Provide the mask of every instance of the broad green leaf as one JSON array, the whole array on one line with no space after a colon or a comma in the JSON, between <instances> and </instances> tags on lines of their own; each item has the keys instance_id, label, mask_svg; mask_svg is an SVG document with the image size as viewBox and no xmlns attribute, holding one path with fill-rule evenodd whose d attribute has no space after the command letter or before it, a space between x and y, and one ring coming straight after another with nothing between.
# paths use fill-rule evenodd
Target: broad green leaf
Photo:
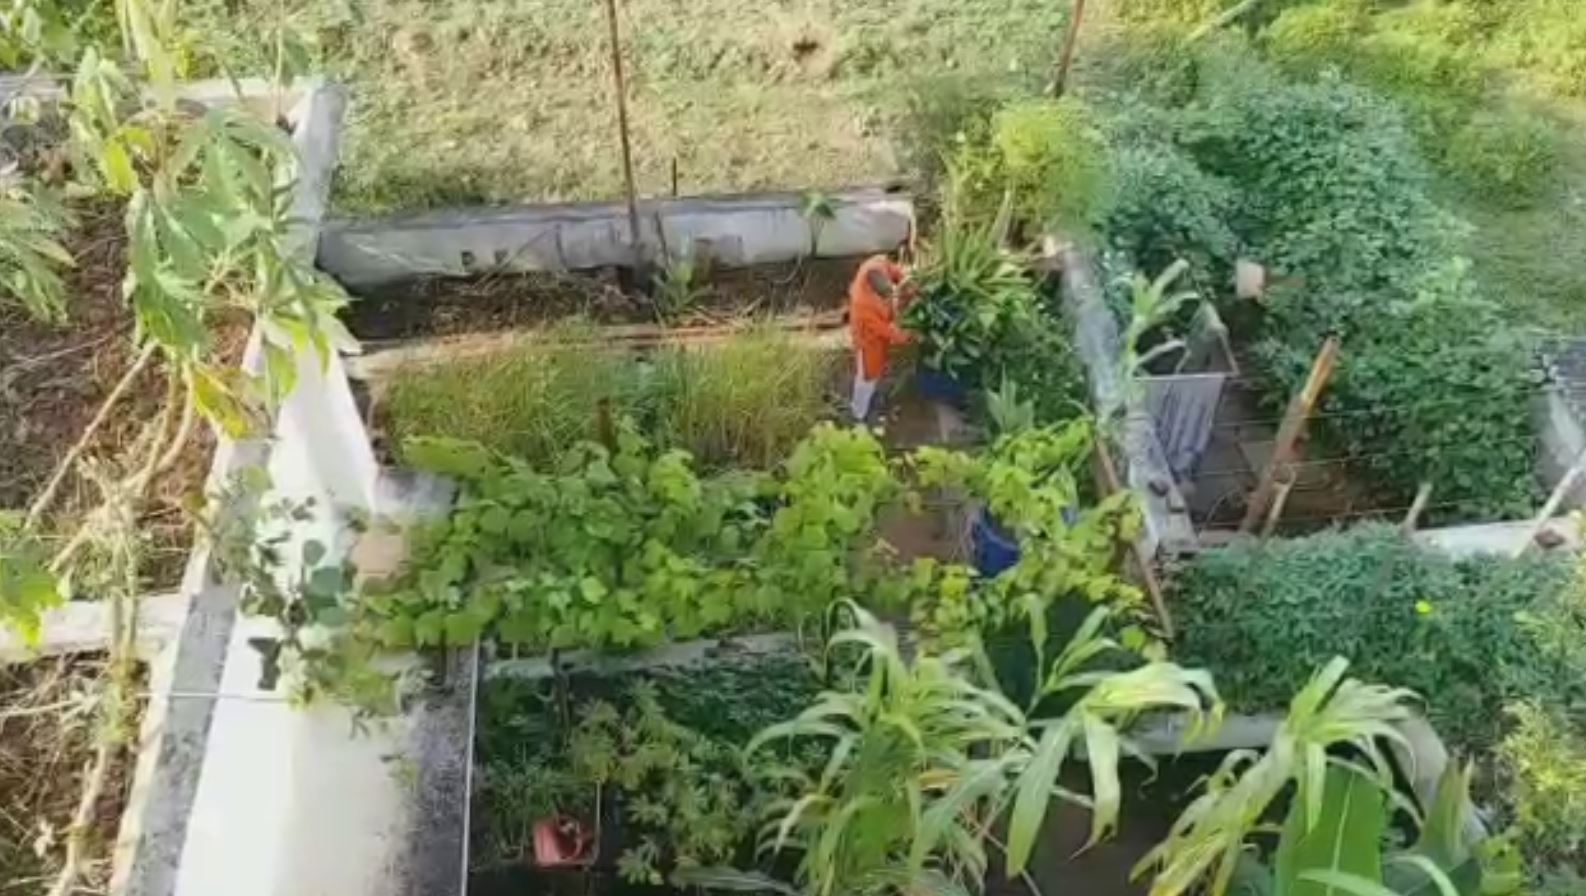
<instances>
[{"instance_id":1,"label":"broad green leaf","mask_svg":"<svg viewBox=\"0 0 1586 896\"><path fill-rule=\"evenodd\" d=\"M1380 885L1382 880L1381 840L1387 824L1385 799L1377 784L1362 774L1335 765L1327 770L1318 823L1307 824L1307 809L1300 800L1291 806L1280 839L1276 857L1277 896L1342 896L1343 890L1316 880L1312 875L1316 872L1347 875Z\"/></svg>"}]
</instances>

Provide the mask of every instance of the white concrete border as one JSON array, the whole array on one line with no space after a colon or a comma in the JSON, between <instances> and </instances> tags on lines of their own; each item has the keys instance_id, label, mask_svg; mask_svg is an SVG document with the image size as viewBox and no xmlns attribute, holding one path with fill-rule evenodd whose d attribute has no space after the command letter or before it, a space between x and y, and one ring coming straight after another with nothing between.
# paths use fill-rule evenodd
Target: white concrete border
<instances>
[{"instance_id":1,"label":"white concrete border","mask_svg":"<svg viewBox=\"0 0 1586 896\"><path fill-rule=\"evenodd\" d=\"M438 211L371 219L332 221L326 224L319 246L319 266L351 287L364 287L425 276L461 276L491 270L518 272L591 269L631 264L627 207L621 203L579 203ZM809 253L813 229L801 210L803 196L791 192L720 196L648 199L641 202L641 246L647 258L707 257L728 267L791 261ZM914 206L907 196L876 189L852 189L831 194L835 216L818 227L817 257L847 257L892 251L909 240L914 228Z\"/></svg>"}]
</instances>

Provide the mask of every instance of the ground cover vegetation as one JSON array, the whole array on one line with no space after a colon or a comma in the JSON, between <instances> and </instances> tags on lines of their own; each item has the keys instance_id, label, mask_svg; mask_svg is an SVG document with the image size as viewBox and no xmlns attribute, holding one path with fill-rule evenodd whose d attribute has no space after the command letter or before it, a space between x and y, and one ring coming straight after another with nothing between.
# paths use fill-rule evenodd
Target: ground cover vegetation
<instances>
[{"instance_id":1,"label":"ground cover vegetation","mask_svg":"<svg viewBox=\"0 0 1586 896\"><path fill-rule=\"evenodd\" d=\"M748 329L721 342L690 346L663 346L645 355L600 349L594 328L563 323L533 340L493 354L398 370L382 389L379 418L386 437L399 448L418 436L445 434L549 468L574 445L598 438L603 406L610 419L628 418L660 447L685 449L707 467L742 466L766 470L782 460L817 421L832 415L834 388L845 359L840 353L773 331Z\"/></svg>"},{"instance_id":2,"label":"ground cover vegetation","mask_svg":"<svg viewBox=\"0 0 1586 896\"><path fill-rule=\"evenodd\" d=\"M1583 623L1579 571L1569 559L1544 555L1507 559L1488 556L1459 560L1411 542L1391 527L1364 526L1295 540L1242 545L1200 557L1178 576L1176 605L1184 628L1178 655L1217 670L1219 682L1233 707L1252 710L1273 705L1319 661L1334 655L1353 657L1363 675L1402 683L1422 695L1429 718L1453 747L1478 765L1477 785L1537 869L1581 870L1581 841L1570 833L1582 818L1572 781L1583 772L1582 739L1575 722L1586 703L1586 655L1581 650Z\"/></svg>"},{"instance_id":3,"label":"ground cover vegetation","mask_svg":"<svg viewBox=\"0 0 1586 896\"><path fill-rule=\"evenodd\" d=\"M975 72L1040 81L1049 67L1066 8L1032 0L967 7L937 0L890 0L881 4L837 1L762 9L728 1L684 7L654 2L620 4L636 174L641 194L667 194L675 158L681 191L692 193L759 188L827 188L888 179L898 172L891 127L902 98L916 80L942 71ZM257 60L273 29L283 20L310 37L305 46L325 72L351 85L359 99L352 112L337 203L360 210L471 202L612 198L623 192L604 15L600 4L491 0L438 9L401 0L349 0L335 3L213 2L199 4L199 28L231 38L226 61Z\"/></svg>"}]
</instances>

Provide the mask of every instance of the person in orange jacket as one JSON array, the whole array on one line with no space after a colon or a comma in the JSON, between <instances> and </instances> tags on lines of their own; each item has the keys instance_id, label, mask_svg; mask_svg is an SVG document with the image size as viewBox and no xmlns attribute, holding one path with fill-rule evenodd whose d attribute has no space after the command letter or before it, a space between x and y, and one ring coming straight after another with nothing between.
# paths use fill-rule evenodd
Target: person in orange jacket
<instances>
[{"instance_id":1,"label":"person in orange jacket","mask_svg":"<svg viewBox=\"0 0 1586 896\"><path fill-rule=\"evenodd\" d=\"M864 422L868 417L876 389L885 372L890 349L910 341L911 335L897 326L897 319L909 297L906 270L883 255L876 255L862 262L849 287L849 322L856 361L851 410L855 421Z\"/></svg>"}]
</instances>

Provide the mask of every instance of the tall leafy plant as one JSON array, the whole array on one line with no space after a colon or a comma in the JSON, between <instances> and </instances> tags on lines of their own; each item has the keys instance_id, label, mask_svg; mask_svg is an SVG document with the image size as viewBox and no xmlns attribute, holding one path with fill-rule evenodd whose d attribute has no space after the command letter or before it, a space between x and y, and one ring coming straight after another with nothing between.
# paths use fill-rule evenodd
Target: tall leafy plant
<instances>
[{"instance_id":1,"label":"tall leafy plant","mask_svg":"<svg viewBox=\"0 0 1586 896\"><path fill-rule=\"evenodd\" d=\"M857 607L848 607L855 624L830 640L828 656L849 663L845 687L827 692L795 719L767 728L748 745L750 753L785 742L818 742L827 758L817 775L792 766L782 772L794 790L775 807L762 833L762 848L800 854L796 877L802 891L813 896L921 889L956 892L980 888L989 865L988 842L1005 852L1009 874L1024 872L1041 822L1054 799L1069 800L1093 809L1092 842L1102 838L1116 825L1121 797L1117 766L1123 754L1138 755L1122 730L1143 711L1170 708L1189 713L1194 727L1216 716L1218 704L1208 675L1164 663L1149 663L1125 672L1095 672L1086 667L1117 646L1099 635L1107 611L1098 610L1044 669L1042 684L1030 707L1055 694L1072 700L1060 717L1034 718L994 688L975 681L962 654L905 656L894 631ZM1083 744L1093 792L1087 798L1056 784L1073 747ZM745 876L711 872L682 876L677 882L716 886L744 882ZM999 843L989 829L1007 812L1008 842ZM1032 626L1031 634L1045 647L1045 632Z\"/></svg>"},{"instance_id":2,"label":"tall leafy plant","mask_svg":"<svg viewBox=\"0 0 1586 896\"><path fill-rule=\"evenodd\" d=\"M1348 661L1335 657L1292 699L1288 713L1265 753L1241 750L1230 752L1197 796L1176 820L1167 838L1144 857L1135 870L1137 876L1154 869L1151 896L1178 896L1202 888L1211 896L1227 894L1250 838L1274 804L1291 786L1294 791L1294 831L1303 837L1318 829L1327 813L1329 771L1338 764L1328 751L1347 746L1363 758L1362 770L1384 789L1392 788L1392 772L1382 744L1406 742L1394 724L1409 719L1411 691L1367 684L1346 676Z\"/></svg>"}]
</instances>

